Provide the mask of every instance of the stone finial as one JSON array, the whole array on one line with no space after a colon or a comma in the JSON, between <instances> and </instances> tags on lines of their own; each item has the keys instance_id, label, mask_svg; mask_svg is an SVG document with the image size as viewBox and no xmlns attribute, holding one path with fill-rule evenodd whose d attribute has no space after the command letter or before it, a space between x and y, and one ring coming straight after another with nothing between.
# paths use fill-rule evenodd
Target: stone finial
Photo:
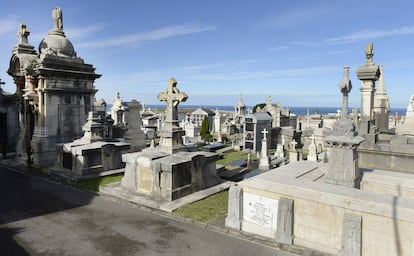
<instances>
[{"instance_id":1,"label":"stone finial","mask_svg":"<svg viewBox=\"0 0 414 256\"><path fill-rule=\"evenodd\" d=\"M19 44L28 44L28 36L30 35L30 31L28 30L26 25L25 23L21 23L18 30L17 35L19 39Z\"/></svg>"},{"instance_id":2,"label":"stone finial","mask_svg":"<svg viewBox=\"0 0 414 256\"><path fill-rule=\"evenodd\" d=\"M61 8L57 7L55 7L52 11L52 16L54 24L54 29L59 30L63 30L63 14Z\"/></svg>"},{"instance_id":3,"label":"stone finial","mask_svg":"<svg viewBox=\"0 0 414 256\"><path fill-rule=\"evenodd\" d=\"M373 43L368 43L365 50L366 58L366 63L369 64L373 64L373 55L374 57Z\"/></svg>"},{"instance_id":4,"label":"stone finial","mask_svg":"<svg viewBox=\"0 0 414 256\"><path fill-rule=\"evenodd\" d=\"M186 93L180 91L177 87L177 82L175 78L170 78L168 81L168 87L165 91L160 93L158 96L158 100L167 102L166 119L166 125L169 125L174 127L178 127L178 118L177 107L179 103L184 102L186 101L188 97Z\"/></svg>"},{"instance_id":5,"label":"stone finial","mask_svg":"<svg viewBox=\"0 0 414 256\"><path fill-rule=\"evenodd\" d=\"M339 85L341 91L343 95L343 102L341 116L343 118L347 117L348 111L348 95L352 88L352 84L350 78L349 80L349 75L350 67L346 66L344 67L343 68L343 78Z\"/></svg>"}]
</instances>

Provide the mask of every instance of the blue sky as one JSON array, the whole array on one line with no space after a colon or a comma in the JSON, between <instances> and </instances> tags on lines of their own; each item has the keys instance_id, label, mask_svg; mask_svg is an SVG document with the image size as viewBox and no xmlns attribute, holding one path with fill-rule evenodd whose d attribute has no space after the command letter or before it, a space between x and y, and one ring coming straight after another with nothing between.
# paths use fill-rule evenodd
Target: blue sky
<instances>
[{"instance_id":1,"label":"blue sky","mask_svg":"<svg viewBox=\"0 0 414 256\"><path fill-rule=\"evenodd\" d=\"M96 80L97 98L103 98L110 104L118 90L125 101L133 99L150 104L157 104L156 94L166 89L168 77L177 78L179 89L189 95L186 105L235 105L241 94L245 103L251 105L266 101L267 96L285 106L323 106L335 107L341 105L341 96L338 86L343 74L342 66L350 66L353 89L350 94L349 107L360 106L360 82L356 77L356 69L365 62L364 48L369 41L374 43L374 63L384 65L384 75L388 94L393 108L406 107L410 97L414 92L414 25L412 1L301 1L297 0L227 1L192 1L188 0L166 1L108 1L96 0L48 1L15 1L5 0L0 6L0 78L7 83L4 90L14 92L13 82L6 73L11 55L11 49L18 41L16 34L20 23L25 22L31 32L29 42L37 48L41 40L53 26L51 12L56 5L62 8L64 31L73 44L77 53L86 63L93 64L102 77Z\"/></svg>"}]
</instances>

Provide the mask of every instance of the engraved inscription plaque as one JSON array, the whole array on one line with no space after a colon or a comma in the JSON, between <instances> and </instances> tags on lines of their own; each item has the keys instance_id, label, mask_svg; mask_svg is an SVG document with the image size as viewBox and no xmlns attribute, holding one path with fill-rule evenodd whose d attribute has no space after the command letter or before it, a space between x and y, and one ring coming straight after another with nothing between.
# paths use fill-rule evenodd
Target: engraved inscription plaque
<instances>
[{"instance_id":1,"label":"engraved inscription plaque","mask_svg":"<svg viewBox=\"0 0 414 256\"><path fill-rule=\"evenodd\" d=\"M269 198L254 194L248 193L243 193L243 220L248 221L261 226L271 229L276 230L277 224L278 200Z\"/></svg>"}]
</instances>

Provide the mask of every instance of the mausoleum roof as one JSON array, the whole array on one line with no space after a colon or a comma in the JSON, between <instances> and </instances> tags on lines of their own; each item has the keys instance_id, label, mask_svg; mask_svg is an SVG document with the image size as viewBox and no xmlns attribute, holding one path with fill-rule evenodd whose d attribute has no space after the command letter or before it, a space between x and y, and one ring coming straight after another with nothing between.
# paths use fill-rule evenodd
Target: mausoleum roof
<instances>
[{"instance_id":1,"label":"mausoleum roof","mask_svg":"<svg viewBox=\"0 0 414 256\"><path fill-rule=\"evenodd\" d=\"M76 53L72 44L69 39L68 40L63 32L64 31L59 31L51 30L45 38L43 39L39 45L39 53L42 54L52 54L63 57L76 57Z\"/></svg>"},{"instance_id":2,"label":"mausoleum roof","mask_svg":"<svg viewBox=\"0 0 414 256\"><path fill-rule=\"evenodd\" d=\"M76 57L76 53L73 46L71 42L67 39L63 30L63 15L61 9L57 7L52 10L52 15L54 26L54 28L50 30L48 34L41 42L39 46L39 54L44 55L50 54L55 55L62 57Z\"/></svg>"}]
</instances>

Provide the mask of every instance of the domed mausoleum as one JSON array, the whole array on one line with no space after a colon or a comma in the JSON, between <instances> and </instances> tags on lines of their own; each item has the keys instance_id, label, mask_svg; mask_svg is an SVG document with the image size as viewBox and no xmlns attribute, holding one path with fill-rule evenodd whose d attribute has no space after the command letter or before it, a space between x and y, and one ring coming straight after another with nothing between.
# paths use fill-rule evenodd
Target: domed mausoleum
<instances>
[{"instance_id":1,"label":"domed mausoleum","mask_svg":"<svg viewBox=\"0 0 414 256\"><path fill-rule=\"evenodd\" d=\"M16 150L17 156L31 164L43 167L53 165L56 159L56 144L69 142L82 136L82 126L93 107L94 96L97 91L94 86L94 81L102 75L95 73L95 68L89 64L85 64L83 59L78 57L74 47L63 31L63 20L62 10L57 7L52 10L53 27L39 44L38 53L28 41L29 31L26 24L22 23L18 31L19 42L13 49L9 67L8 74L13 77L16 85L16 94L19 98L20 124L19 140Z\"/></svg>"}]
</instances>

